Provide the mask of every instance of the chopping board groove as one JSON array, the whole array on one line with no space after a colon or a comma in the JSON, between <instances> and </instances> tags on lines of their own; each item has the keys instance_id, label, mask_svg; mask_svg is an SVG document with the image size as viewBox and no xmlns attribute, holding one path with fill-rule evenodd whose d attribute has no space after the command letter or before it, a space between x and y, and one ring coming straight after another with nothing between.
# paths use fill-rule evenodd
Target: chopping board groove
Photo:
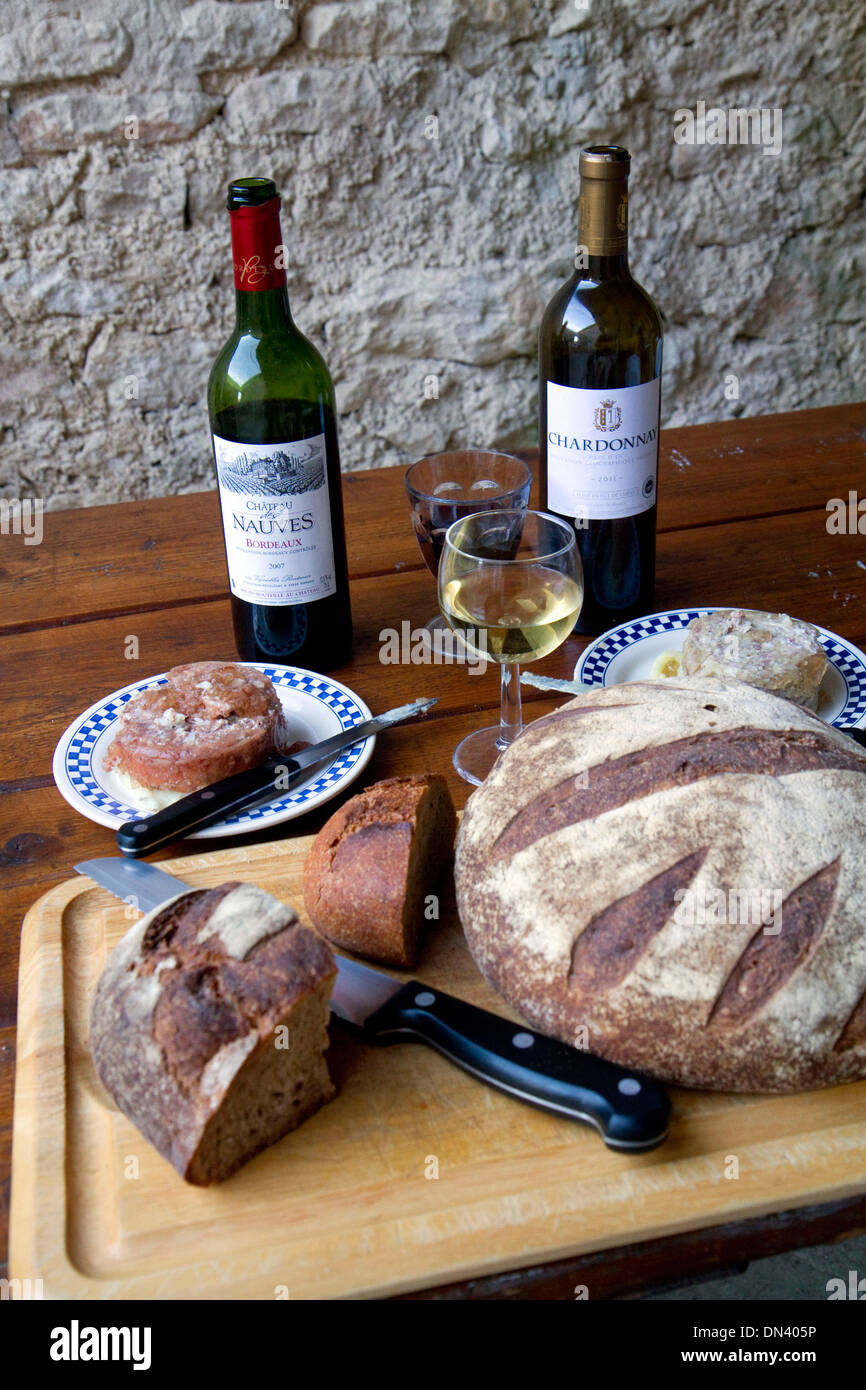
<instances>
[{"instance_id":1,"label":"chopping board groove","mask_svg":"<svg viewBox=\"0 0 866 1390\"><path fill-rule=\"evenodd\" d=\"M88 1049L89 1008L101 966L137 914L80 876L49 891L29 910L22 929L9 1275L42 1279L46 1298L295 1299L372 1298L402 1293L857 1194L866 1168L866 1082L798 1096L737 1096L675 1090L672 1131L666 1144L646 1155L614 1154L590 1129L531 1108L486 1087L424 1046L368 1048L332 1024L329 1063L338 1091L336 1099L222 1185L201 1190L185 1184L115 1107L96 1076ZM301 875L311 836L163 861L160 867L205 888L233 878L255 882L303 910ZM518 1020L482 978L468 954L453 906L443 898L443 919L432 928L416 977ZM726 1177L732 1155L738 1161L739 1177Z\"/></svg>"}]
</instances>

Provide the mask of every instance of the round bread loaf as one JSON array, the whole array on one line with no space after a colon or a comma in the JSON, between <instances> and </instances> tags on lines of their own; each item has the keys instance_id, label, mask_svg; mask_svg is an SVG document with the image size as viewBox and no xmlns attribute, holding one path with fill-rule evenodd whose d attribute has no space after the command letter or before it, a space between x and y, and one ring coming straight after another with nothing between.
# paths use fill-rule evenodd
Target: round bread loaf
<instances>
[{"instance_id":1,"label":"round bread loaf","mask_svg":"<svg viewBox=\"0 0 866 1390\"><path fill-rule=\"evenodd\" d=\"M735 681L684 677L668 682L636 682L587 692L529 726L470 799L458 837L456 879L459 913L475 960L492 985L539 1030L621 1064L675 1083L698 1087L769 1092L807 1089L866 1076L866 755L846 736L790 702Z\"/></svg>"}]
</instances>

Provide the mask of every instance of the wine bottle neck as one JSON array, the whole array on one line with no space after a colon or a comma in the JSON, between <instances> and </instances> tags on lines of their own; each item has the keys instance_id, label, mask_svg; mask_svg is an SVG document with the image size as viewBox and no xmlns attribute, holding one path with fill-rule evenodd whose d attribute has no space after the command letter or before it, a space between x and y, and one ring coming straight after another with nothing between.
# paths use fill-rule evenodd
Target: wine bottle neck
<instances>
[{"instance_id":1,"label":"wine bottle neck","mask_svg":"<svg viewBox=\"0 0 866 1390\"><path fill-rule=\"evenodd\" d=\"M238 331L263 336L292 325L286 282L286 249L282 241L279 216L280 198L275 196L258 205L236 207L230 214L237 322Z\"/></svg>"},{"instance_id":2,"label":"wine bottle neck","mask_svg":"<svg viewBox=\"0 0 866 1390\"><path fill-rule=\"evenodd\" d=\"M236 330L240 333L262 338L294 326L287 291L285 286L270 289L249 291L236 289Z\"/></svg>"},{"instance_id":3,"label":"wine bottle neck","mask_svg":"<svg viewBox=\"0 0 866 1390\"><path fill-rule=\"evenodd\" d=\"M583 273L585 278L599 283L618 280L626 280L631 278L627 253L617 255L586 255Z\"/></svg>"},{"instance_id":4,"label":"wine bottle neck","mask_svg":"<svg viewBox=\"0 0 866 1390\"><path fill-rule=\"evenodd\" d=\"M581 266L592 280L624 279L629 277L627 212L628 206L627 180L623 177L611 178L582 177L578 219L578 237Z\"/></svg>"}]
</instances>

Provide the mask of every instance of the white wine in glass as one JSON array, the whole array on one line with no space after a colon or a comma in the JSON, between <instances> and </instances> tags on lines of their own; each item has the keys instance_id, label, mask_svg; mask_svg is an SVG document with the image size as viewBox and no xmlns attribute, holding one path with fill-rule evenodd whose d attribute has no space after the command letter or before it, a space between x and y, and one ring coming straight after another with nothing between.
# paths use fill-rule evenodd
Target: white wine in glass
<instances>
[{"instance_id":1,"label":"white wine in glass","mask_svg":"<svg viewBox=\"0 0 866 1390\"><path fill-rule=\"evenodd\" d=\"M500 753L517 737L522 728L519 664L543 658L559 647L573 629L583 601L582 567L572 526L562 519L534 511L502 510L475 513L453 523L447 531L438 574L440 608L448 623L473 656L488 658L501 664L501 724L473 732L459 744L453 756L454 766L463 778L477 786L484 781Z\"/></svg>"}]
</instances>

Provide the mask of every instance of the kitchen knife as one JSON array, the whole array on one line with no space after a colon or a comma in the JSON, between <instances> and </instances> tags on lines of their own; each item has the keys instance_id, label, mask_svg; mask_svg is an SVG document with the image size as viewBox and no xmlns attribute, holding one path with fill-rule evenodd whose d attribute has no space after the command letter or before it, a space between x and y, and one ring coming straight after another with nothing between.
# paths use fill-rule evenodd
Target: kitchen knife
<instances>
[{"instance_id":1,"label":"kitchen knife","mask_svg":"<svg viewBox=\"0 0 866 1390\"><path fill-rule=\"evenodd\" d=\"M438 698L427 698L414 701L341 731L327 739L289 756L276 754L253 768L233 775L192 793L151 815L126 822L117 831L117 845L123 854L133 857L145 854L188 833L237 814L263 801L270 800L289 791L305 778L310 769L349 747L383 730L412 718L438 703Z\"/></svg>"},{"instance_id":2,"label":"kitchen knife","mask_svg":"<svg viewBox=\"0 0 866 1390\"><path fill-rule=\"evenodd\" d=\"M427 1043L466 1071L515 1098L561 1116L594 1125L610 1149L631 1152L653 1149L666 1138L670 1113L669 1097L654 1081L528 1029L415 980L406 982L337 954L338 971L330 1007L365 1043L378 1044L415 1041ZM147 912L179 893L196 890L154 865L111 857L81 862L75 868L118 897Z\"/></svg>"}]
</instances>

